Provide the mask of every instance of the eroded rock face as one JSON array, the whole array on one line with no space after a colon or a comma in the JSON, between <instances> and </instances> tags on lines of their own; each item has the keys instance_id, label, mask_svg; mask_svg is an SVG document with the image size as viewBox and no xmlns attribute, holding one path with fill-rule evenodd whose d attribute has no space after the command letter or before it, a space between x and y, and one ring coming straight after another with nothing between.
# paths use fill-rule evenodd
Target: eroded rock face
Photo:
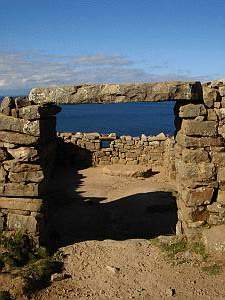
<instances>
[{"instance_id":1,"label":"eroded rock face","mask_svg":"<svg viewBox=\"0 0 225 300\"><path fill-rule=\"evenodd\" d=\"M38 103L45 103L51 102L64 104L71 103L109 103L132 102L152 102L170 100L184 100L188 101L193 100L202 99L202 88L200 82L184 82L177 81L173 82L148 83L130 84L89 84L69 86L42 88L36 88L32 89L29 95L29 100Z\"/></svg>"}]
</instances>

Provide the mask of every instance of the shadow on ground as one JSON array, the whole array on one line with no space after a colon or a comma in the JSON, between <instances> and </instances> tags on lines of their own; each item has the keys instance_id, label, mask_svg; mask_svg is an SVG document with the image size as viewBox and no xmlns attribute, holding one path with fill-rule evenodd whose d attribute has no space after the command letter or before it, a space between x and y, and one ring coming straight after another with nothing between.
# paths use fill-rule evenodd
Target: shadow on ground
<instances>
[{"instance_id":1,"label":"shadow on ground","mask_svg":"<svg viewBox=\"0 0 225 300\"><path fill-rule=\"evenodd\" d=\"M122 240L138 238L143 238L148 239L161 235L174 234L177 221L177 211L176 200L170 192L157 191L153 192L136 194L105 203L101 203L106 198L84 197L75 190L82 184L84 178L72 164L66 162L59 164L53 175L51 185L52 189L49 193L51 201L49 201L49 216L48 221L50 225L49 228L50 242L51 246L56 247L69 245L79 241L112 239L115 240Z\"/></svg>"}]
</instances>

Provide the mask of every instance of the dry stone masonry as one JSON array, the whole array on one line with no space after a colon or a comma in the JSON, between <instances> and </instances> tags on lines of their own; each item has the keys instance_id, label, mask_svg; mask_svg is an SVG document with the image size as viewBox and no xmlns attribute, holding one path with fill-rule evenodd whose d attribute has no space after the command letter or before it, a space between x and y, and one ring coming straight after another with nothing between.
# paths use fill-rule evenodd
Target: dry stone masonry
<instances>
[{"instance_id":1,"label":"dry stone masonry","mask_svg":"<svg viewBox=\"0 0 225 300\"><path fill-rule=\"evenodd\" d=\"M175 176L174 171L174 166L175 164L173 154L174 153L173 148L175 143L174 138L169 137L161 133L156 136L147 136L143 134L139 137L125 136L117 137L115 133L108 134L90 133L79 133L58 133L59 138L63 139L64 142L74 145L74 149L72 150L77 161L87 160L87 156L91 156L91 162L93 166L102 165L110 165L114 164L129 165L147 165L152 168L153 171L158 171L160 167L165 167L166 162L168 172L170 172L171 179Z\"/></svg>"},{"instance_id":2,"label":"dry stone masonry","mask_svg":"<svg viewBox=\"0 0 225 300\"><path fill-rule=\"evenodd\" d=\"M177 234L184 234L190 239L203 238L206 244L225 250L224 228L225 220L225 80L204 83L196 82L175 82L132 84L116 84L82 85L46 88L36 88L30 91L29 100L5 98L2 104L0 118L1 196L0 202L1 212L1 228L14 229L23 227L36 234L43 218L42 205L47 189L48 178L51 167L50 153L54 152L55 138L55 114L59 109L48 102L57 103L101 103L175 100L175 122L176 130L174 138L169 138L161 134L155 137L142 136L137 138L128 136L118 137L114 134L109 135L74 133L59 133L58 138L67 143L85 155L89 154L92 164L96 165L119 164L142 164L149 163L156 167L161 164L168 170L170 178L176 178L178 195L177 199L178 213ZM103 145L107 139L108 146ZM214 238L209 241L212 234Z\"/></svg>"},{"instance_id":3,"label":"dry stone masonry","mask_svg":"<svg viewBox=\"0 0 225 300\"><path fill-rule=\"evenodd\" d=\"M207 232L211 226L225 224L225 145L224 141L225 135L225 81L217 81L208 83L203 85L203 98L189 103L182 102L176 103L175 110L175 121L177 132L176 131L175 157L176 171L178 194L179 194L177 202L179 210L178 215L179 221L177 225L177 231L186 234L191 240L197 237L203 232Z\"/></svg>"},{"instance_id":4,"label":"dry stone masonry","mask_svg":"<svg viewBox=\"0 0 225 300\"><path fill-rule=\"evenodd\" d=\"M55 114L61 110L56 105L50 104L36 105L31 101L26 98L19 97L15 99L6 96L1 103L0 114L0 230L21 231L29 233L38 241L40 236L43 236L45 216L47 204L48 179L51 173L54 162L54 156L56 149L56 121Z\"/></svg>"}]
</instances>

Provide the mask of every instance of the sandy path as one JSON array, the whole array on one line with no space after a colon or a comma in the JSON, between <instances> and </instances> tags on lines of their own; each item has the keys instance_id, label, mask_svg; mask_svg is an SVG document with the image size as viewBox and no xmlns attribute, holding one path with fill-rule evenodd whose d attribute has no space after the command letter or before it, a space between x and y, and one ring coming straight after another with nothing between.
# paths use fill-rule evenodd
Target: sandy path
<instances>
[{"instance_id":1,"label":"sandy path","mask_svg":"<svg viewBox=\"0 0 225 300\"><path fill-rule=\"evenodd\" d=\"M171 289L175 289L175 299L225 299L225 280L224 273L215 277L211 277L197 268L187 264L172 267L163 257L162 252L150 243L149 238L162 234L172 233L176 222L176 209L174 205L174 200L170 193L161 191L172 189L160 174L144 180L126 178L103 175L101 168L90 168L78 172L79 182L75 180L76 184L76 194L72 201L63 204L54 212L52 220L55 225L56 235L62 251L66 254L65 265L65 272L73 276L60 282L55 282L48 288L40 292L34 299L39 300L47 299L51 300L68 299L162 299L171 297Z\"/></svg>"}]
</instances>

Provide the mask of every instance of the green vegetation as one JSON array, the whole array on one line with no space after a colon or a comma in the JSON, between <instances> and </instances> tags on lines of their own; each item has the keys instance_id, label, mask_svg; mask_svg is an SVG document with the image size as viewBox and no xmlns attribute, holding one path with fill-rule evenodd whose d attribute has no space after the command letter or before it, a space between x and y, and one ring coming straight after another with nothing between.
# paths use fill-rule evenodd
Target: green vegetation
<instances>
[{"instance_id":1,"label":"green vegetation","mask_svg":"<svg viewBox=\"0 0 225 300\"><path fill-rule=\"evenodd\" d=\"M41 259L25 267L22 272L22 276L25 280L26 283L24 289L24 294L29 295L38 290L45 287L50 283L51 276L54 272L55 273L61 272L62 268L62 263L58 261L55 261L54 258L44 258L46 259Z\"/></svg>"},{"instance_id":2,"label":"green vegetation","mask_svg":"<svg viewBox=\"0 0 225 300\"><path fill-rule=\"evenodd\" d=\"M202 267L202 270L212 276L214 276L220 274L222 270L222 266L216 263L213 264L208 266Z\"/></svg>"},{"instance_id":3,"label":"green vegetation","mask_svg":"<svg viewBox=\"0 0 225 300\"><path fill-rule=\"evenodd\" d=\"M27 235L22 234L18 232L14 234L0 234L0 245L1 249L0 254L0 269L3 269L5 267L8 269L22 267L27 264L49 256L48 252L44 247L39 248L35 248L32 242Z\"/></svg>"},{"instance_id":4,"label":"green vegetation","mask_svg":"<svg viewBox=\"0 0 225 300\"><path fill-rule=\"evenodd\" d=\"M0 271L4 272L4 271L12 273L14 277L19 277L23 280L24 286L23 284L24 295L30 296L34 292L39 289L45 287L50 283L51 275L55 273L61 272L63 264L60 259L60 255L51 256L46 248L42 247L36 247L31 239L26 235L19 232L15 233L5 233L0 235ZM9 294L4 291L0 291L0 299L11 299Z\"/></svg>"},{"instance_id":5,"label":"green vegetation","mask_svg":"<svg viewBox=\"0 0 225 300\"><path fill-rule=\"evenodd\" d=\"M191 263L193 265L201 266L203 262L209 265L202 267L202 270L210 275L218 275L222 270L222 266L214 261L213 260L213 256L209 256L205 248L204 244L200 241L189 243L187 241L185 238L180 238L176 237L161 237L151 240L151 244L157 246L164 253L167 260L174 265L178 265Z\"/></svg>"},{"instance_id":6,"label":"green vegetation","mask_svg":"<svg viewBox=\"0 0 225 300\"><path fill-rule=\"evenodd\" d=\"M168 258L174 259L176 254L183 252L186 250L187 250L187 241L184 239L177 239L179 238L171 239L171 240L167 242L162 242L158 238L151 240L151 242L152 244L157 246L165 253Z\"/></svg>"},{"instance_id":7,"label":"green vegetation","mask_svg":"<svg viewBox=\"0 0 225 300\"><path fill-rule=\"evenodd\" d=\"M195 253L201 256L203 260L207 260L208 256L209 256L207 252L206 251L204 244L201 242L195 242L191 244L190 245L190 249Z\"/></svg>"}]
</instances>

